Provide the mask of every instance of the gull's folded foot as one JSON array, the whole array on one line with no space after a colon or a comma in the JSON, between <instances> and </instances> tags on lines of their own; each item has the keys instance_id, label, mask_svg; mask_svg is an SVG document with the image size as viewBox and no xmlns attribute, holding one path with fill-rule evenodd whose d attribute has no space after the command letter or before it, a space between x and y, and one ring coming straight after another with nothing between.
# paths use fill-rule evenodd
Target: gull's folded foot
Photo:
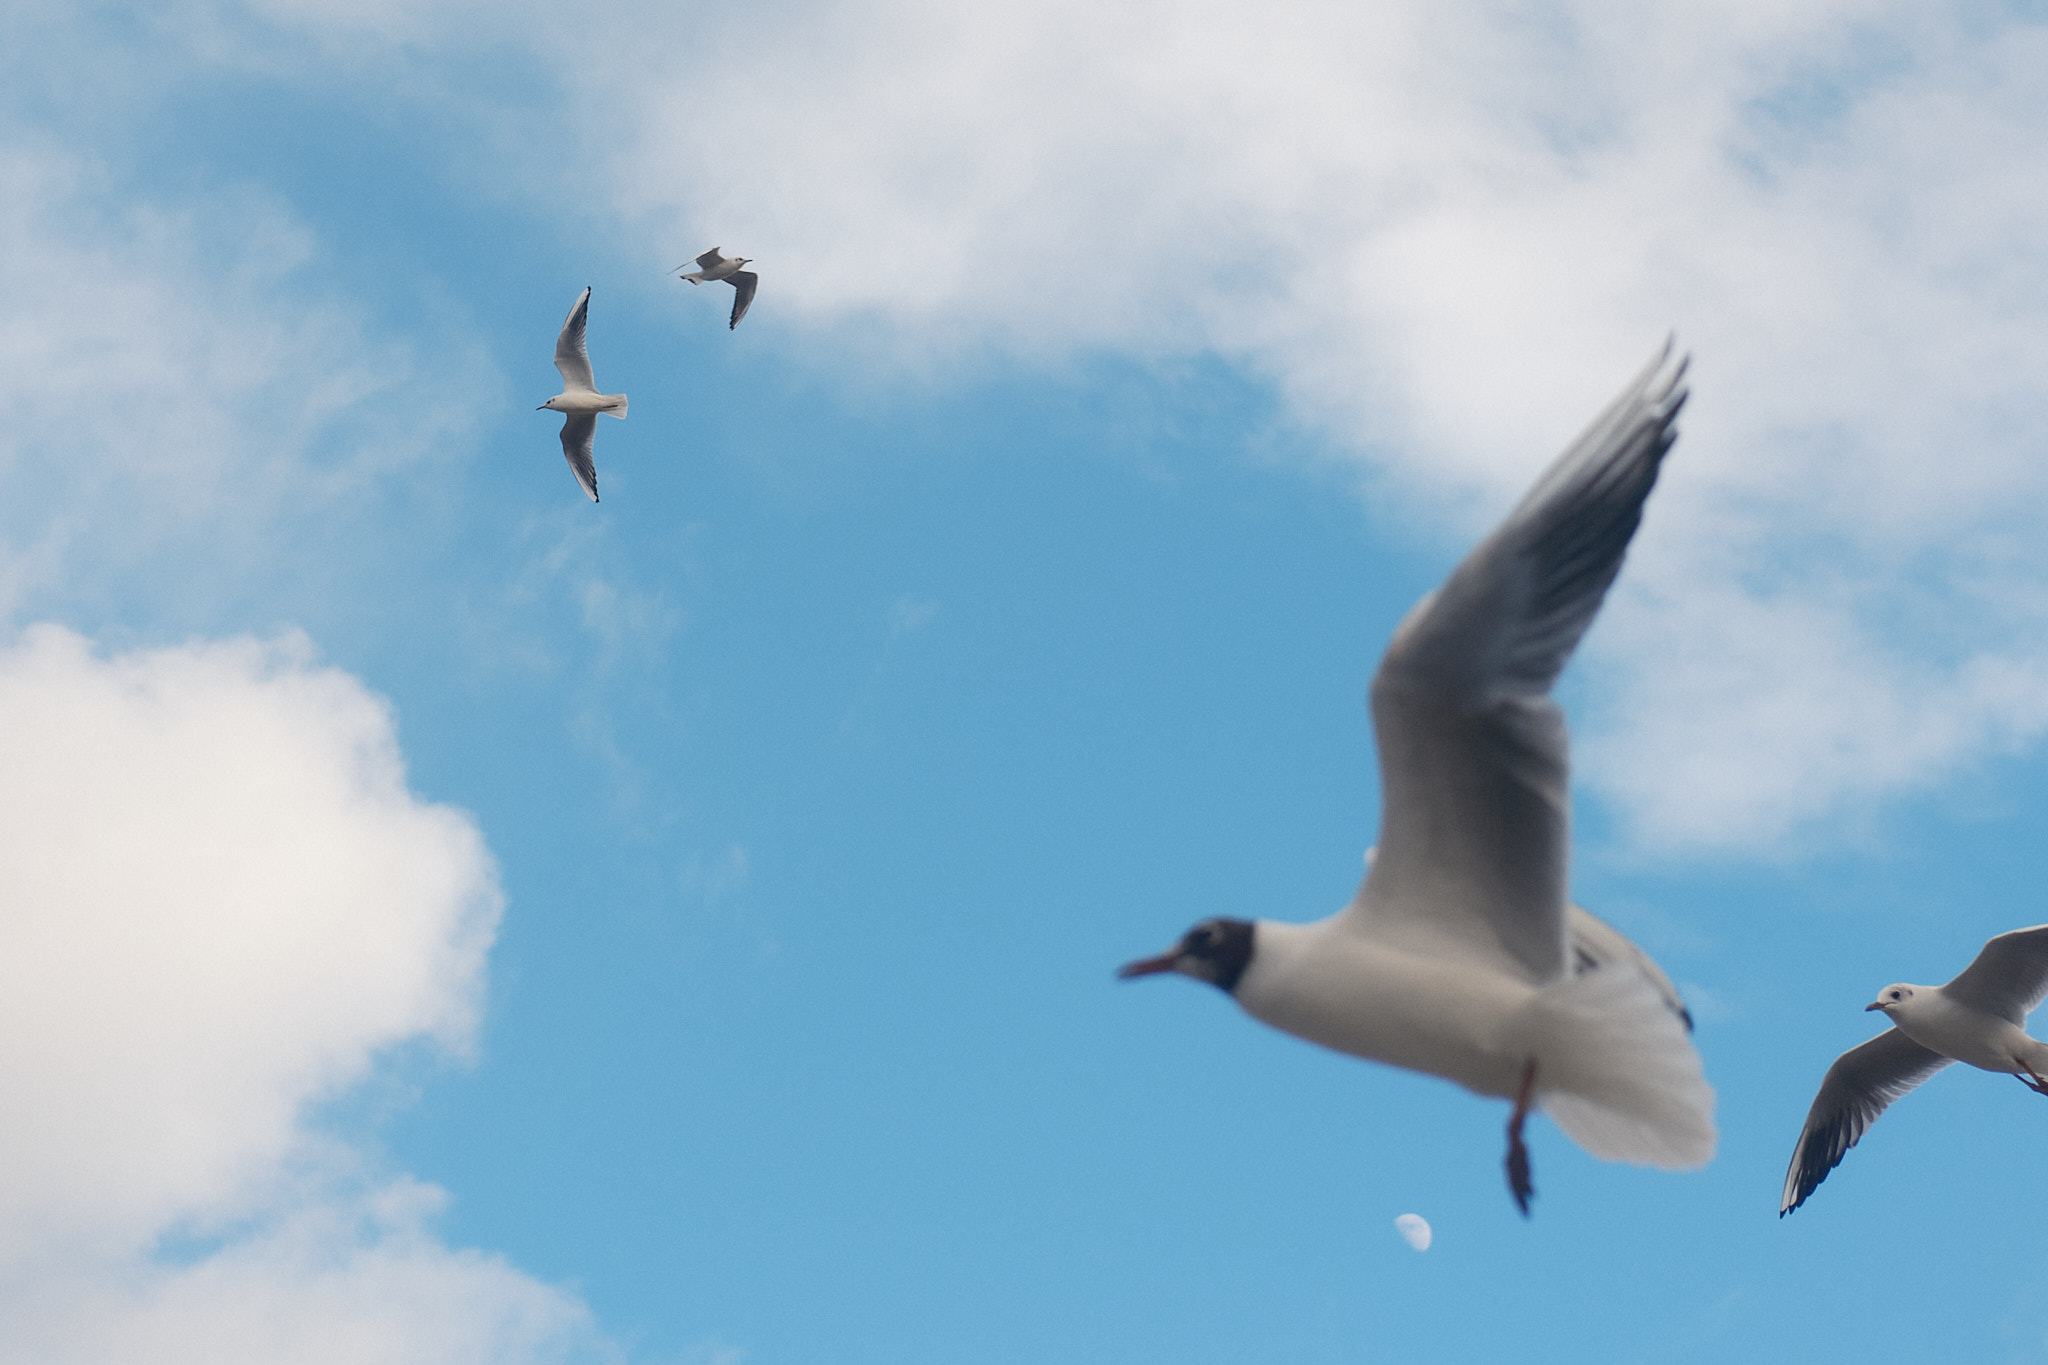
<instances>
[{"instance_id":1,"label":"gull's folded foot","mask_svg":"<svg viewBox=\"0 0 2048 1365\"><path fill-rule=\"evenodd\" d=\"M1511 1193L1519 1210L1526 1219L1530 1215L1529 1202L1534 1193L1529 1155L1521 1132L1528 1112L1536 1071L1536 1063L1532 1058L1527 1065L1507 1128L1508 1146L1505 1165Z\"/></svg>"},{"instance_id":2,"label":"gull's folded foot","mask_svg":"<svg viewBox=\"0 0 2048 1365\"><path fill-rule=\"evenodd\" d=\"M2027 1068L2024 1075L2015 1074L2018 1080L2036 1093L2048 1096L2048 1082L2033 1072L2031 1068Z\"/></svg>"}]
</instances>

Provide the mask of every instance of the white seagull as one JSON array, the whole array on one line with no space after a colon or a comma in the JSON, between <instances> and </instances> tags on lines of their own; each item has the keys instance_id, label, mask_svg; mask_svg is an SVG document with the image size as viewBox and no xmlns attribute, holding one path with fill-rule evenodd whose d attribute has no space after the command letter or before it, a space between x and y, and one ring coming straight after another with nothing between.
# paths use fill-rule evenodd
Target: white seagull
<instances>
[{"instance_id":1,"label":"white seagull","mask_svg":"<svg viewBox=\"0 0 2048 1365\"><path fill-rule=\"evenodd\" d=\"M1865 1011L1882 1011L1895 1027L1840 1056L1827 1071L1797 1143L1781 1195L1780 1218L1803 1203L1889 1105L1956 1060L1987 1071L2013 1074L2035 1092L2048 1095L2048 1045L2024 1032L2025 1017L2048 995L2048 924L2016 930L1991 938L1969 966L1945 985L1934 987L1898 983L1885 988Z\"/></svg>"},{"instance_id":2,"label":"white seagull","mask_svg":"<svg viewBox=\"0 0 2048 1365\"><path fill-rule=\"evenodd\" d=\"M541 404L539 410L554 410L567 414L560 435L564 454L578 482L593 502L599 501L593 454L595 414L602 412L624 420L629 402L625 394L606 395L597 392L585 340L588 304L592 290L587 286L572 308L558 337L554 362L563 379L563 392Z\"/></svg>"},{"instance_id":3,"label":"white seagull","mask_svg":"<svg viewBox=\"0 0 2048 1365\"><path fill-rule=\"evenodd\" d=\"M1702 1166L1714 1153L1713 1096L1689 1037L1690 1019L1666 975L1625 936L1568 901L1568 738L1563 712L1548 694L1617 574L1687 395L1669 345L1540 478L1507 519L1402 621L1370 687L1383 784L1382 830L1363 882L1348 907L1315 924L1213 918L1195 926L1167 953L1123 966L1122 978L1173 971L1220 986L1253 1018L1334 1050L1450 1079L1481 1095L1512 1099L1506 1164L1511 1194L1526 1217L1533 1187L1521 1128L1531 1107L1540 1107L1593 1155L1677 1170Z\"/></svg>"},{"instance_id":4,"label":"white seagull","mask_svg":"<svg viewBox=\"0 0 2048 1365\"><path fill-rule=\"evenodd\" d=\"M735 286L736 294L728 330L735 328L751 306L758 284L758 274L740 269L752 258L726 258L720 255L719 248L714 247L694 259L700 269L681 276L682 280L694 284L724 280Z\"/></svg>"}]
</instances>

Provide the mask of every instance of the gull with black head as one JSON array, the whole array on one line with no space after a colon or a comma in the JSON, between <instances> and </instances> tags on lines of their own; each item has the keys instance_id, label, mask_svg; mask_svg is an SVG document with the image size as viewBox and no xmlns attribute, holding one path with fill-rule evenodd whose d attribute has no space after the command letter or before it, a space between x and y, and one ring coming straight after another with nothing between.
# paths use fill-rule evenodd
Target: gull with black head
<instances>
[{"instance_id":1,"label":"gull with black head","mask_svg":"<svg viewBox=\"0 0 2048 1365\"><path fill-rule=\"evenodd\" d=\"M1481 1095L1511 1100L1505 1166L1512 1196L1525 1217L1534 1191L1523 1125L1538 1107L1595 1156L1678 1170L1703 1166L1716 1148L1712 1094L1689 1036L1691 1020L1670 981L1645 952L1569 900L1568 731L1551 689L1618 573L1687 396L1669 345L1540 478L1518 505L1399 626L1370 686L1384 794L1380 838L1354 899L1334 916L1311 924L1221 918L1198 923L1169 952L1125 965L1122 978L1174 972L1217 985L1257 1020L1336 1051L1447 1078Z\"/></svg>"},{"instance_id":2,"label":"gull with black head","mask_svg":"<svg viewBox=\"0 0 2048 1365\"><path fill-rule=\"evenodd\" d=\"M2048 1045L2026 1034L2025 1017L2048 996L2048 924L2010 931L1990 939L1969 966L1943 986L1888 985L1864 1010L1883 1012L1894 1027L1838 1057L1826 1074L1798 1139L1781 1194L1780 1217L1799 1208L1889 1106L1955 1060L1987 1071L2012 1074L2034 1092L2048 1096Z\"/></svg>"},{"instance_id":3,"label":"gull with black head","mask_svg":"<svg viewBox=\"0 0 2048 1365\"><path fill-rule=\"evenodd\" d=\"M593 502L599 501L593 452L596 415L601 412L623 420L627 414L627 395L597 393L585 337L591 288L586 287L572 308L558 336L554 362L563 379L563 392L541 404L539 410L555 410L566 414L560 436L563 452L578 482Z\"/></svg>"}]
</instances>

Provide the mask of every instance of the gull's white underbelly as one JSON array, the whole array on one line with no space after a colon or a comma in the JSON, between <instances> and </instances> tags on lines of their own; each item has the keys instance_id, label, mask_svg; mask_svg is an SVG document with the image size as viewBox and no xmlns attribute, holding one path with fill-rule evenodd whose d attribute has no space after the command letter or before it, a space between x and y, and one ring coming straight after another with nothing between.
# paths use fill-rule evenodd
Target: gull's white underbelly
<instances>
[{"instance_id":1,"label":"gull's white underbelly","mask_svg":"<svg viewBox=\"0 0 2048 1365\"><path fill-rule=\"evenodd\" d=\"M604 395L594 391L566 391L553 400L552 405L555 411L574 414L586 414L610 411L619 405L621 395Z\"/></svg>"},{"instance_id":2,"label":"gull's white underbelly","mask_svg":"<svg viewBox=\"0 0 2048 1365\"><path fill-rule=\"evenodd\" d=\"M1534 1048L1524 1032L1538 987L1498 972L1395 950L1314 925L1303 926L1260 921L1255 955L1234 993L1241 1006L1255 1018L1291 1034L1344 1053L1447 1078L1483 1095L1512 1097Z\"/></svg>"},{"instance_id":3,"label":"gull's white underbelly","mask_svg":"<svg viewBox=\"0 0 2048 1365\"><path fill-rule=\"evenodd\" d=\"M2038 1072L2048 1060L2048 1047L2006 1020L1955 1004L1936 993L1915 1003L1914 1009L1893 1011L1893 1022L1913 1040L1934 1051L1980 1069L1996 1072L2017 1073L2030 1063Z\"/></svg>"}]
</instances>

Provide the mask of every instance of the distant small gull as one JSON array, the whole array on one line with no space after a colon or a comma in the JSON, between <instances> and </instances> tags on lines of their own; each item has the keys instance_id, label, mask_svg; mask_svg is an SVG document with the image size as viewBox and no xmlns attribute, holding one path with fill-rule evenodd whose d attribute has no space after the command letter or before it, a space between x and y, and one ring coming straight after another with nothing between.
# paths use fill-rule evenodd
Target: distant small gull
<instances>
[{"instance_id":1,"label":"distant small gull","mask_svg":"<svg viewBox=\"0 0 2048 1365\"><path fill-rule=\"evenodd\" d=\"M719 248L715 247L694 258L699 270L682 275L681 279L694 285L705 282L727 281L735 287L736 295L728 330L735 328L751 306L758 284L758 274L739 269L752 258L726 258L720 255Z\"/></svg>"},{"instance_id":2,"label":"distant small gull","mask_svg":"<svg viewBox=\"0 0 2048 1365\"><path fill-rule=\"evenodd\" d=\"M1795 1148L1781 1196L1780 1217L1800 1207L1888 1106L1955 1060L1989 1071L2012 1074L2034 1091L2048 1096L2048 1045L2024 1033L2025 1018L2048 994L2048 924L2012 931L1992 938L1964 971L1940 987L1893 984L1864 1010L1884 1012L1894 1028L1842 1054L1827 1071Z\"/></svg>"},{"instance_id":3,"label":"distant small gull","mask_svg":"<svg viewBox=\"0 0 2048 1365\"><path fill-rule=\"evenodd\" d=\"M578 482L593 502L599 501L593 454L595 415L600 411L624 420L629 402L624 394L606 395L597 392L585 340L587 313L591 290L587 286L572 308L559 335L554 362L563 379L563 392L540 405L540 410L555 410L567 414L560 435L564 454Z\"/></svg>"},{"instance_id":4,"label":"distant small gull","mask_svg":"<svg viewBox=\"0 0 2048 1365\"><path fill-rule=\"evenodd\" d=\"M1418 1214L1406 1213L1395 1218L1394 1225L1400 1236L1417 1252L1427 1251L1431 1245L1433 1236L1430 1224Z\"/></svg>"},{"instance_id":5,"label":"distant small gull","mask_svg":"<svg viewBox=\"0 0 2048 1365\"><path fill-rule=\"evenodd\" d=\"M1173 971L1220 986L1256 1019L1335 1050L1450 1079L1482 1095L1511 1099L1506 1167L1512 1197L1526 1216L1533 1189L1522 1126L1537 1105L1594 1156L1676 1169L1702 1166L1714 1152L1713 1096L1688 1035L1691 1022L1666 975L1622 934L1569 902L1568 737L1563 713L1549 693L1614 580L1675 431L1686 392L1669 346L1544 473L1516 508L1399 626L1370 688L1383 788L1381 835L1362 884L1346 909L1313 925L1215 918L1196 925L1167 953L1125 965L1123 978Z\"/></svg>"}]
</instances>

